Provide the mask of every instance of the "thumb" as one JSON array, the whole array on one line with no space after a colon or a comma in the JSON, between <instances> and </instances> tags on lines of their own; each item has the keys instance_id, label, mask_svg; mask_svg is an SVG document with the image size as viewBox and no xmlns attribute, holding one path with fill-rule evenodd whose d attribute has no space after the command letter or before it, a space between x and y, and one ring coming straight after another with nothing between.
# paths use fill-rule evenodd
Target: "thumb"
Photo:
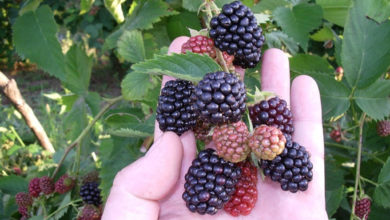
<instances>
[{"instance_id":1,"label":"thumb","mask_svg":"<svg viewBox=\"0 0 390 220\"><path fill-rule=\"evenodd\" d=\"M159 210L158 201L166 196L176 183L179 177L183 154L183 148L179 137L174 132L165 132L152 146L146 155L130 165L121 170L116 176L103 214L103 219L120 219L132 217L138 217L136 219L142 219L157 218Z\"/></svg>"}]
</instances>

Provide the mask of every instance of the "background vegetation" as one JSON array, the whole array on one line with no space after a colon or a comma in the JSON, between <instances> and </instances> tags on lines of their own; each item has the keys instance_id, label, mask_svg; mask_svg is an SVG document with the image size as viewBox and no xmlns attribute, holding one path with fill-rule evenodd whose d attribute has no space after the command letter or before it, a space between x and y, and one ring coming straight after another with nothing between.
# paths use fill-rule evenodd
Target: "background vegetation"
<instances>
[{"instance_id":1,"label":"background vegetation","mask_svg":"<svg viewBox=\"0 0 390 220\"><path fill-rule=\"evenodd\" d=\"M86 0L75 1L57 0L28 0L24 1L0 0L0 69L17 80L22 93L37 114L56 150L53 155L43 150L16 110L4 97L0 98L0 218L19 218L14 196L17 192L26 191L28 182L31 178L55 173L57 177L66 172L79 176L98 169L103 197L107 198L115 173L141 156L152 142L156 108L162 73L196 82L206 73L220 68L210 57L194 54L166 56L167 48L172 40L178 36L191 34L189 29L199 30L205 27L203 11L197 12L202 0ZM266 43L263 50L275 47L283 50L290 55L290 66L292 78L301 74L311 75L317 82L321 91L326 149L326 196L329 218L340 219L350 219L352 201L363 192L374 200L369 219L387 219L390 213L390 137L379 137L376 131L376 122L390 116L390 85L389 76L390 56L390 0L242 0L244 4L251 7L265 33ZM46 207L52 219L71 219L77 215L78 188L67 194L52 197ZM245 81L249 92L260 86L258 67L246 70ZM216 4L220 6L232 0L215 0Z\"/></svg>"}]
</instances>

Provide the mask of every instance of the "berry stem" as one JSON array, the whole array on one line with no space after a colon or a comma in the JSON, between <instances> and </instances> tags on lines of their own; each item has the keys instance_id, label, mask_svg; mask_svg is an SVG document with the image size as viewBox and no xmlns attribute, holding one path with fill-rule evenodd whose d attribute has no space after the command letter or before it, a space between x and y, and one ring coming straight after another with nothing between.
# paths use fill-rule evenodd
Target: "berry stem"
<instances>
[{"instance_id":1,"label":"berry stem","mask_svg":"<svg viewBox=\"0 0 390 220\"><path fill-rule=\"evenodd\" d=\"M363 128L366 115L364 112L360 120L359 127L359 139L357 157L356 167L355 184L353 198L352 208L351 213L350 219L353 220L355 215L355 205L357 197L358 185L360 177L360 170L361 160L361 156L363 141Z\"/></svg>"},{"instance_id":2,"label":"berry stem","mask_svg":"<svg viewBox=\"0 0 390 220\"><path fill-rule=\"evenodd\" d=\"M379 186L379 184L373 181L362 176L360 176L360 179L364 181L365 182L367 182L377 187Z\"/></svg>"},{"instance_id":3,"label":"berry stem","mask_svg":"<svg viewBox=\"0 0 390 220\"><path fill-rule=\"evenodd\" d=\"M340 144L329 142L325 142L326 147L327 146L331 146L350 151L355 151L356 153L357 149L352 147L351 147ZM374 160L383 165L385 162L381 159L377 157L373 154L371 154L367 152L362 151L361 154L369 157Z\"/></svg>"},{"instance_id":4,"label":"berry stem","mask_svg":"<svg viewBox=\"0 0 390 220\"><path fill-rule=\"evenodd\" d=\"M54 178L58 172L60 167L71 150L75 147L80 144L83 137L87 135L90 130L94 125L103 115L107 110L115 104L123 99L123 97L121 96L120 96L110 99L107 100L107 103L93 119L82 132L77 138L74 142L73 142L66 148L65 152L52 175L52 178Z\"/></svg>"}]
</instances>

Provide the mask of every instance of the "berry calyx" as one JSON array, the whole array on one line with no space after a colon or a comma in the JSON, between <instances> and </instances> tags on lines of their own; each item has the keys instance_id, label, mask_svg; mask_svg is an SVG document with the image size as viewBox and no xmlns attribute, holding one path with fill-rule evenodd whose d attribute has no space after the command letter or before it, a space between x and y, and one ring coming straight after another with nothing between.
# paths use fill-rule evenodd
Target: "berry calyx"
<instances>
[{"instance_id":1,"label":"berry calyx","mask_svg":"<svg viewBox=\"0 0 390 220\"><path fill-rule=\"evenodd\" d=\"M368 219L369 214L371 210L370 211L371 204L371 200L368 198L357 199L355 206L355 215L359 217L361 219Z\"/></svg>"},{"instance_id":2,"label":"berry calyx","mask_svg":"<svg viewBox=\"0 0 390 220\"><path fill-rule=\"evenodd\" d=\"M29 193L33 198L34 196L34 198L39 196L41 191L40 184L40 178L34 178L30 180L29 185Z\"/></svg>"},{"instance_id":3,"label":"berry calyx","mask_svg":"<svg viewBox=\"0 0 390 220\"><path fill-rule=\"evenodd\" d=\"M193 107L193 100L191 99L194 89L194 87L192 83L188 81L178 79L176 80L172 80L167 82L162 90L158 101L157 114L156 118L159 124L159 128L163 131L172 131L179 135L193 128L196 124L197 119L197 115Z\"/></svg>"},{"instance_id":4,"label":"berry calyx","mask_svg":"<svg viewBox=\"0 0 390 220\"><path fill-rule=\"evenodd\" d=\"M385 137L390 135L390 120L382 120L384 121L379 121L377 124L377 132L379 136Z\"/></svg>"},{"instance_id":5,"label":"berry calyx","mask_svg":"<svg viewBox=\"0 0 390 220\"><path fill-rule=\"evenodd\" d=\"M303 191L307 190L309 182L312 180L313 176L313 171L312 173L313 165L310 160L310 156L304 147L293 141L288 138L283 152L272 160L260 160L259 164L263 171L265 176L271 177L271 180L279 182L283 191L289 191L294 193L298 191L298 190Z\"/></svg>"},{"instance_id":6,"label":"berry calyx","mask_svg":"<svg viewBox=\"0 0 390 220\"><path fill-rule=\"evenodd\" d=\"M213 149L207 149L200 152L195 160L192 161L192 164L189 168L185 176L185 182L184 186L185 190L182 196L183 199L186 203L187 208L192 212L196 212L200 214L208 214L212 215L216 214L219 209L223 208L224 204L230 200L235 191L235 187L241 175L241 169L234 164L218 157Z\"/></svg>"},{"instance_id":7,"label":"berry calyx","mask_svg":"<svg viewBox=\"0 0 390 220\"><path fill-rule=\"evenodd\" d=\"M218 156L228 161L235 163L245 160L250 151L250 149L247 144L249 133L248 129L245 123L241 121L238 122L214 127L213 141L216 146L216 152Z\"/></svg>"},{"instance_id":8,"label":"berry calyx","mask_svg":"<svg viewBox=\"0 0 390 220\"><path fill-rule=\"evenodd\" d=\"M42 192L46 195L48 195L54 192L54 186L53 181L50 177L46 176L42 177L40 179L39 185Z\"/></svg>"},{"instance_id":9,"label":"berry calyx","mask_svg":"<svg viewBox=\"0 0 390 220\"><path fill-rule=\"evenodd\" d=\"M263 124L271 126L275 126L284 133L287 139L291 139L291 135L292 135L294 131L293 126L293 116L287 105L286 101L277 97L273 97L272 99L264 100L259 103L249 107L248 106L250 117L254 127L258 126Z\"/></svg>"},{"instance_id":10,"label":"berry calyx","mask_svg":"<svg viewBox=\"0 0 390 220\"><path fill-rule=\"evenodd\" d=\"M224 205L224 210L233 216L245 215L249 215L252 210L257 202L258 194L257 188L256 186L258 181L257 170L256 166L252 165L249 161L239 162L238 165L241 168L242 174L235 188L235 192L230 200Z\"/></svg>"},{"instance_id":11,"label":"berry calyx","mask_svg":"<svg viewBox=\"0 0 390 220\"><path fill-rule=\"evenodd\" d=\"M248 140L248 144L250 148L259 159L269 160L273 160L276 156L282 153L285 147L286 139L282 132L278 128L265 125L261 125L255 129L253 133Z\"/></svg>"},{"instance_id":12,"label":"berry calyx","mask_svg":"<svg viewBox=\"0 0 390 220\"><path fill-rule=\"evenodd\" d=\"M20 192L15 195L16 204L17 202L18 206L29 207L33 204L33 201L31 196L27 193L23 192Z\"/></svg>"},{"instance_id":13,"label":"berry calyx","mask_svg":"<svg viewBox=\"0 0 390 220\"><path fill-rule=\"evenodd\" d=\"M71 177L68 176L68 174L64 174L59 178L55 184L55 191L60 194L63 194L69 191L74 187L75 183L75 179Z\"/></svg>"},{"instance_id":14,"label":"berry calyx","mask_svg":"<svg viewBox=\"0 0 390 220\"><path fill-rule=\"evenodd\" d=\"M233 123L239 121L246 109L246 92L244 83L238 79L238 77L233 74L220 71L219 72L209 73L205 75L195 88L194 96L192 96L194 109L199 115L200 119L206 122L213 124Z\"/></svg>"}]
</instances>

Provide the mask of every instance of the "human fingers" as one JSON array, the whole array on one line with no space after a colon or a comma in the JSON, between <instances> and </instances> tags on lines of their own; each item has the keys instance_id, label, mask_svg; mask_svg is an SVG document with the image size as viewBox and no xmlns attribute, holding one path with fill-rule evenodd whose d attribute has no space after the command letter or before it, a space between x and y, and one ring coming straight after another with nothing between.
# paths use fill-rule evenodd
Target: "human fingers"
<instances>
[{"instance_id":1,"label":"human fingers","mask_svg":"<svg viewBox=\"0 0 390 220\"><path fill-rule=\"evenodd\" d=\"M157 142L153 144L151 148L146 155L130 165L121 170L116 176L105 207L102 219L157 219L159 214L159 205L158 201L166 196L175 185L180 175L183 153L183 146L178 136L172 132L165 132Z\"/></svg>"},{"instance_id":2,"label":"human fingers","mask_svg":"<svg viewBox=\"0 0 390 220\"><path fill-rule=\"evenodd\" d=\"M285 100L289 106L290 100L290 76L289 63L288 58L284 52L276 48L272 48L267 50L264 54L261 71L261 86L263 91L268 91L276 93L279 97Z\"/></svg>"},{"instance_id":3,"label":"human fingers","mask_svg":"<svg viewBox=\"0 0 390 220\"><path fill-rule=\"evenodd\" d=\"M181 53L181 47L187 40L188 42L189 37L183 36L179 36L181 37L178 37L174 40L172 42L169 47L168 52L168 54L177 53ZM159 126L158 122L156 121L155 123L154 138L155 141L160 138L163 133L160 129ZM165 76L164 74L162 81L162 88L163 88L166 82L171 80L175 80L175 78L170 76Z\"/></svg>"}]
</instances>

